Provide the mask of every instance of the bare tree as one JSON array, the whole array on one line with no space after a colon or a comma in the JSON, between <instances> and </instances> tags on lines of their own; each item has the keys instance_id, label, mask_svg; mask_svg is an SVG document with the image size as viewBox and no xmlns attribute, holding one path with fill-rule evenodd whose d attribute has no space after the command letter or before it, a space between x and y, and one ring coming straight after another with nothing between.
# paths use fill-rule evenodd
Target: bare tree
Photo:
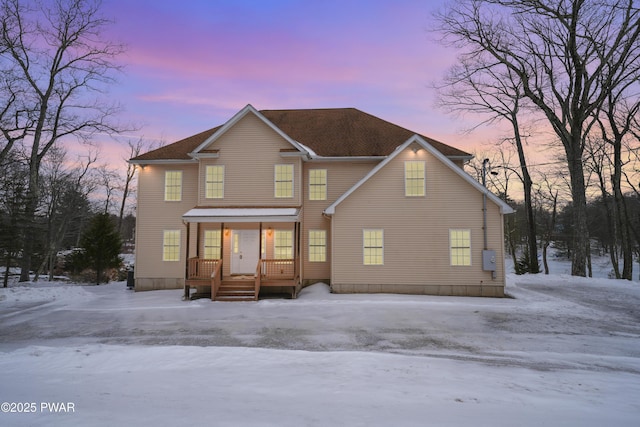
<instances>
[{"instance_id":1,"label":"bare tree","mask_svg":"<svg viewBox=\"0 0 640 427\"><path fill-rule=\"evenodd\" d=\"M607 238L602 242L607 248L616 279L621 278L619 266L617 250L618 246L618 233L619 223L615 220L618 216L616 205L613 203L609 189L610 183L608 177L612 177L611 170L611 156L607 145L603 144L601 140L596 140L592 138L588 138L585 148L586 155L585 164L585 169L595 175L600 193L601 200L605 211Z\"/></svg>"},{"instance_id":2,"label":"bare tree","mask_svg":"<svg viewBox=\"0 0 640 427\"><path fill-rule=\"evenodd\" d=\"M602 140L610 146L613 152L611 182L614 197L616 218L621 242L623 262L623 268L621 276L616 269L616 278L632 280L633 264L633 255L632 234L629 216L622 188L622 173L624 165L628 160L623 159L622 151L625 139L633 137L632 133L634 121L640 109L640 96L636 93L631 97L625 97L625 90L619 90L609 94L607 101L603 108L602 113L597 116ZM638 85L639 74L627 86Z\"/></svg>"},{"instance_id":3,"label":"bare tree","mask_svg":"<svg viewBox=\"0 0 640 427\"><path fill-rule=\"evenodd\" d=\"M573 206L574 248L572 255L572 275L586 276L589 242L586 212L586 196L583 158L585 139L594 124L594 115L606 101L610 93L633 77L640 64L640 11L633 0L562 0L555 2L540 0L472 0L454 2L448 9L437 15L440 25L439 29L454 46L464 49L462 59L484 58L484 62L501 64L509 69L521 84L523 93L545 116L564 148L571 185Z\"/></svg>"},{"instance_id":4,"label":"bare tree","mask_svg":"<svg viewBox=\"0 0 640 427\"><path fill-rule=\"evenodd\" d=\"M0 0L0 46L2 69L10 72L12 84L4 86L9 92L9 99L2 101L5 105L12 102L18 104L10 108L12 123L17 130L25 129L28 137L22 141L28 157L29 175L27 195L25 206L25 231L24 236L21 281L28 281L34 237L32 225L38 204L40 167L44 157L57 142L71 135L86 141L96 132L114 132L113 116L119 111L119 107L102 101L99 96L114 79L114 72L119 68L114 59L123 51L123 46L107 41L102 32L109 22L100 15L100 0L60 0L32 3L21 0Z\"/></svg>"},{"instance_id":5,"label":"bare tree","mask_svg":"<svg viewBox=\"0 0 640 427\"><path fill-rule=\"evenodd\" d=\"M548 249L554 237L556 225L557 217L558 198L559 192L557 185L549 175L543 172L539 172L540 177L535 192L538 200L539 212L538 216L541 226L541 234L540 238L542 249L542 260L545 274L548 275L550 271L548 261Z\"/></svg>"},{"instance_id":6,"label":"bare tree","mask_svg":"<svg viewBox=\"0 0 640 427\"><path fill-rule=\"evenodd\" d=\"M122 196L118 220L118 231L122 234L123 221L127 200L133 190L131 187L137 171L137 165L129 162L127 162L127 168L122 192ZM144 138L139 138L136 142L128 141L129 155L124 161L138 156L147 145L143 139Z\"/></svg>"},{"instance_id":7,"label":"bare tree","mask_svg":"<svg viewBox=\"0 0 640 427\"><path fill-rule=\"evenodd\" d=\"M17 77L11 68L6 69L4 60L0 64L0 100L0 138L0 165L4 164L17 143L21 142L27 135L28 131L32 124L30 120L23 120L24 112L20 108L20 101L25 95L24 91L20 88Z\"/></svg>"},{"instance_id":8,"label":"bare tree","mask_svg":"<svg viewBox=\"0 0 640 427\"><path fill-rule=\"evenodd\" d=\"M19 252L19 229L18 225L23 215L24 202L26 191L26 178L28 174L28 169L25 163L15 156L16 153L9 152L5 163L0 165L0 247L4 255L3 260L5 267L3 282L4 287L8 287L8 281L11 268Z\"/></svg>"},{"instance_id":9,"label":"bare tree","mask_svg":"<svg viewBox=\"0 0 640 427\"><path fill-rule=\"evenodd\" d=\"M88 198L94 187L87 181L87 176L96 160L95 153L89 155L70 167L65 150L55 145L43 162L41 183L42 191L41 201L46 229L44 235L44 249L43 260L34 277L35 282L48 266L49 280L53 280L53 271L58 252L62 249L70 227L80 229L77 225L90 216L88 205Z\"/></svg>"},{"instance_id":10,"label":"bare tree","mask_svg":"<svg viewBox=\"0 0 640 427\"><path fill-rule=\"evenodd\" d=\"M95 171L97 184L102 190L104 197L104 202L103 207L101 210L103 214L108 214L114 201L115 194L120 186L120 177L117 171L105 164L101 164Z\"/></svg>"},{"instance_id":11,"label":"bare tree","mask_svg":"<svg viewBox=\"0 0 640 427\"><path fill-rule=\"evenodd\" d=\"M540 269L538 262L536 222L532 202L532 181L528 167L524 149L524 145L526 136L522 133L520 116L523 109L523 104L526 100L520 83L512 70L499 63L485 63L481 57L466 58L459 64L452 67L440 88L440 105L454 113L474 112L486 117L482 124L492 124L501 120L507 121L510 125L513 133L511 138L506 139L516 147L520 168L519 176L523 184L523 191L527 223L528 260L530 264L526 267L530 273L538 273Z\"/></svg>"}]
</instances>

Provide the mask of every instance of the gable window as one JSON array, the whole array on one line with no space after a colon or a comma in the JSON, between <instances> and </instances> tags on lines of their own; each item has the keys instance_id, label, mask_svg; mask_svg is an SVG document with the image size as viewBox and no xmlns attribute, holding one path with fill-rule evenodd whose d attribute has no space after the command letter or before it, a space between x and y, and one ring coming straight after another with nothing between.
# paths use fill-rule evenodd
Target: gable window
<instances>
[{"instance_id":1,"label":"gable window","mask_svg":"<svg viewBox=\"0 0 640 427\"><path fill-rule=\"evenodd\" d=\"M205 171L205 197L209 199L220 199L224 198L224 165L207 165Z\"/></svg>"},{"instance_id":2,"label":"gable window","mask_svg":"<svg viewBox=\"0 0 640 427\"><path fill-rule=\"evenodd\" d=\"M363 261L364 265L383 265L383 255L384 247L383 243L384 237L383 229L363 229Z\"/></svg>"},{"instance_id":3,"label":"gable window","mask_svg":"<svg viewBox=\"0 0 640 427\"><path fill-rule=\"evenodd\" d=\"M425 161L405 161L405 195L412 197L425 195Z\"/></svg>"},{"instance_id":4,"label":"gable window","mask_svg":"<svg viewBox=\"0 0 640 427\"><path fill-rule=\"evenodd\" d=\"M309 200L326 200L327 196L327 169L310 169L309 172Z\"/></svg>"},{"instance_id":5,"label":"gable window","mask_svg":"<svg viewBox=\"0 0 640 427\"><path fill-rule=\"evenodd\" d=\"M450 261L452 266L470 266L471 262L470 229L449 229L450 245Z\"/></svg>"},{"instance_id":6,"label":"gable window","mask_svg":"<svg viewBox=\"0 0 640 427\"><path fill-rule=\"evenodd\" d=\"M293 164L281 164L279 165L275 165L275 172L274 187L275 189L274 194L276 198L293 198Z\"/></svg>"},{"instance_id":7,"label":"gable window","mask_svg":"<svg viewBox=\"0 0 640 427\"><path fill-rule=\"evenodd\" d=\"M309 262L326 262L326 230L309 230Z\"/></svg>"},{"instance_id":8,"label":"gable window","mask_svg":"<svg viewBox=\"0 0 640 427\"><path fill-rule=\"evenodd\" d=\"M179 261L180 257L180 230L164 230L163 235L163 261Z\"/></svg>"},{"instance_id":9,"label":"gable window","mask_svg":"<svg viewBox=\"0 0 640 427\"><path fill-rule=\"evenodd\" d=\"M204 239L204 259L221 259L221 230L205 230Z\"/></svg>"},{"instance_id":10,"label":"gable window","mask_svg":"<svg viewBox=\"0 0 640 427\"><path fill-rule=\"evenodd\" d=\"M274 235L274 259L293 259L293 232L290 230L275 230Z\"/></svg>"},{"instance_id":11,"label":"gable window","mask_svg":"<svg viewBox=\"0 0 640 427\"><path fill-rule=\"evenodd\" d=\"M165 171L165 201L181 201L182 189L182 171Z\"/></svg>"}]
</instances>

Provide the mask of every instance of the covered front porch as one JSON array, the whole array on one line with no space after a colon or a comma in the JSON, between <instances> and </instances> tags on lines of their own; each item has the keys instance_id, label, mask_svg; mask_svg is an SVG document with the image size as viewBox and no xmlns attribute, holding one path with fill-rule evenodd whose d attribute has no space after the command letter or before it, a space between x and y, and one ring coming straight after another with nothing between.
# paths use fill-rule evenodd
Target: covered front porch
<instances>
[{"instance_id":1,"label":"covered front porch","mask_svg":"<svg viewBox=\"0 0 640 427\"><path fill-rule=\"evenodd\" d=\"M215 301L254 301L268 293L286 294L295 299L301 287L300 272L300 208L194 208L182 216L187 229L187 260L185 268L185 278L184 299L188 300L205 296Z\"/></svg>"}]
</instances>

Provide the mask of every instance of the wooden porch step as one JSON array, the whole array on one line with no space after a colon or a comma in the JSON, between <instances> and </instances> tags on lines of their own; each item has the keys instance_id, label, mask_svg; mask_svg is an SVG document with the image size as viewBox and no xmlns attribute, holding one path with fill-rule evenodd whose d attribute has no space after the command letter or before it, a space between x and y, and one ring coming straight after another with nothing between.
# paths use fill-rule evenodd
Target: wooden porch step
<instances>
[{"instance_id":1,"label":"wooden porch step","mask_svg":"<svg viewBox=\"0 0 640 427\"><path fill-rule=\"evenodd\" d=\"M215 298L216 301L256 301L255 288L255 282L252 280L223 280L219 288Z\"/></svg>"},{"instance_id":2,"label":"wooden porch step","mask_svg":"<svg viewBox=\"0 0 640 427\"><path fill-rule=\"evenodd\" d=\"M245 281L223 280L221 283L220 288L241 289L254 289L255 285L255 280Z\"/></svg>"},{"instance_id":3,"label":"wooden porch step","mask_svg":"<svg viewBox=\"0 0 640 427\"><path fill-rule=\"evenodd\" d=\"M222 288L218 290L217 296L254 296L256 291L252 290L242 290L226 289Z\"/></svg>"}]
</instances>

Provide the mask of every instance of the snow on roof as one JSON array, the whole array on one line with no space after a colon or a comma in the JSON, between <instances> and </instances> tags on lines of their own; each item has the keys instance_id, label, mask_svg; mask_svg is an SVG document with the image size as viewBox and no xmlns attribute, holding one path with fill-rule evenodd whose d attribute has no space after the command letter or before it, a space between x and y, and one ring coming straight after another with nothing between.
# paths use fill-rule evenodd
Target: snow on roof
<instances>
[{"instance_id":1,"label":"snow on roof","mask_svg":"<svg viewBox=\"0 0 640 427\"><path fill-rule=\"evenodd\" d=\"M190 222L288 222L299 221L299 213L301 211L297 208L194 208L182 215L183 220Z\"/></svg>"}]
</instances>

